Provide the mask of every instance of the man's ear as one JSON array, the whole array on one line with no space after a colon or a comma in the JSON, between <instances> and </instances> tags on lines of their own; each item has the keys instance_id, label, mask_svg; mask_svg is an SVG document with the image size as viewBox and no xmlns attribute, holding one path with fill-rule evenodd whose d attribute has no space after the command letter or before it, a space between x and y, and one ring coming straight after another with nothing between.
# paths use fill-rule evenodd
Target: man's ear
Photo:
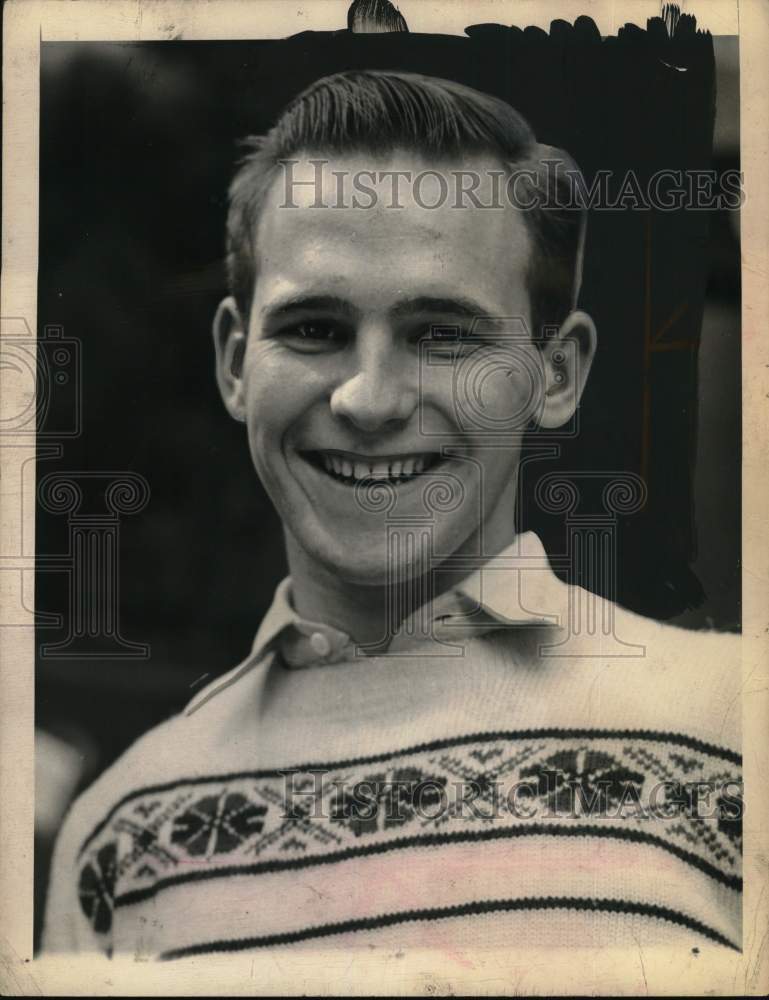
<instances>
[{"instance_id":1,"label":"man's ear","mask_svg":"<svg viewBox=\"0 0 769 1000\"><path fill-rule=\"evenodd\" d=\"M592 318L585 312L573 311L567 317L554 337L546 342L541 349L545 373L545 390L541 412L537 422L542 428L553 429L563 426L573 417L586 383L597 345L597 334Z\"/></svg>"},{"instance_id":2,"label":"man's ear","mask_svg":"<svg viewBox=\"0 0 769 1000\"><path fill-rule=\"evenodd\" d=\"M213 321L213 335L216 357L216 377L220 392L226 408L232 417L241 422L245 422L245 399L242 372L246 343L246 333L242 319L234 298L230 296L220 302Z\"/></svg>"}]
</instances>

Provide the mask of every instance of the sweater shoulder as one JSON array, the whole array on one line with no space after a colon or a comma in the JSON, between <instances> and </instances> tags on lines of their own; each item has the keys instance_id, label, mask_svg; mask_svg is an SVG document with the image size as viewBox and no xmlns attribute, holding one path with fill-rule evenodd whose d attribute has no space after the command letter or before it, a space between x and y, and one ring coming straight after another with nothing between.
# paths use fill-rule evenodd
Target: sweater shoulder
<instances>
[{"instance_id":1,"label":"sweater shoulder","mask_svg":"<svg viewBox=\"0 0 769 1000\"><path fill-rule=\"evenodd\" d=\"M698 728L706 738L718 745L739 749L741 740L742 638L740 634L710 630L694 630L644 617L616 606L615 636L636 646L639 684L633 694L640 694L659 708L661 718L667 716Z\"/></svg>"},{"instance_id":2,"label":"sweater shoulder","mask_svg":"<svg viewBox=\"0 0 769 1000\"><path fill-rule=\"evenodd\" d=\"M70 807L59 838L68 843L72 853L78 853L83 844L114 810L131 797L155 786L162 786L180 777L184 758L178 754L184 727L183 716L177 715L152 728L138 738L77 797Z\"/></svg>"},{"instance_id":3,"label":"sweater shoulder","mask_svg":"<svg viewBox=\"0 0 769 1000\"><path fill-rule=\"evenodd\" d=\"M65 826L84 838L126 801L153 790L190 782L212 773L237 770L237 762L244 755L228 751L228 745L235 750L244 748L233 730L236 708L247 714L251 678L247 676L252 664L247 661L213 681L194 696L183 710L142 734L86 788L70 807Z\"/></svg>"},{"instance_id":4,"label":"sweater shoulder","mask_svg":"<svg viewBox=\"0 0 769 1000\"><path fill-rule=\"evenodd\" d=\"M630 642L642 644L645 648L649 659L663 668L689 670L695 663L700 671L735 679L739 684L742 638L740 634L709 629L692 629L641 615L614 604L615 634L622 640L626 635Z\"/></svg>"}]
</instances>

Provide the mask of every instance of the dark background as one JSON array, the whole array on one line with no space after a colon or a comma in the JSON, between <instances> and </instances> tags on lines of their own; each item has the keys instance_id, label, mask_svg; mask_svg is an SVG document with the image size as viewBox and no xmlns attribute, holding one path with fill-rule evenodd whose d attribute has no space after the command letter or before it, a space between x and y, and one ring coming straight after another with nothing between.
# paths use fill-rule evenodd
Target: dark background
<instances>
[{"instance_id":1,"label":"dark background","mask_svg":"<svg viewBox=\"0 0 769 1000\"><path fill-rule=\"evenodd\" d=\"M549 33L479 25L467 36L311 34L270 42L48 43L41 45L39 336L52 324L80 342L83 374L77 386L50 398L47 432L65 425L75 390L82 398L83 433L65 441L62 458L38 460L38 480L52 471L135 471L148 481L152 495L146 509L121 521L119 628L126 639L150 644L149 660L37 659L36 725L75 749L79 763L72 790L88 783L140 733L184 706L195 690L244 658L276 584L286 573L279 522L251 468L243 427L227 418L214 385L210 322L224 287L222 260L226 192L241 136L267 130L286 101L317 77L348 67L403 68L455 79L506 98L532 123L539 140L569 149L589 179L598 168L647 177L657 169L738 168L738 67L736 38L711 38L682 23L672 41L661 22L602 40L586 18L574 28L557 21ZM590 217L582 305L596 319L600 349L583 403L579 438L565 443L558 462L536 462L539 476L555 469L636 472L644 477L650 494L645 509L620 521L618 600L635 611L691 627L739 628L739 481L740 475L739 232L736 212L596 212ZM518 522L539 532L551 554L564 548L564 519L543 514L531 501L534 481L525 484ZM39 568L36 578L36 608L68 615L67 574ZM67 518L37 511L37 556L60 554L67 549ZM645 339L675 317L662 339L691 345L653 353L645 370ZM37 902L44 891L51 836L42 832L37 848ZM67 631L40 627L37 646L62 639ZM598 487L584 495L585 509L598 509ZM648 422L643 417L644 395L652 402Z\"/></svg>"}]
</instances>

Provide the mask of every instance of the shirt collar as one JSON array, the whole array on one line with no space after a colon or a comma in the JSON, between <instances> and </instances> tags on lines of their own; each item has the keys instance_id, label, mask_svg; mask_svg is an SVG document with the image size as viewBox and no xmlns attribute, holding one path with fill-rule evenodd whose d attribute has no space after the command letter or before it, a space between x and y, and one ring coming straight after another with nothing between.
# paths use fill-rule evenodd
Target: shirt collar
<instances>
[{"instance_id":1,"label":"shirt collar","mask_svg":"<svg viewBox=\"0 0 769 1000\"><path fill-rule=\"evenodd\" d=\"M433 601L429 614L448 640L468 638L498 629L562 624L567 607L566 587L554 576L541 541L532 531L519 535L508 548L471 573L457 586ZM277 587L273 601L257 633L249 660L253 662L274 649L279 649L283 660L289 667L303 667L337 662L349 656L355 645L347 634L329 625L301 618L292 607L291 580L288 576ZM415 629L408 627L418 616L424 617L424 609L419 609L403 623L402 635L413 635Z\"/></svg>"},{"instance_id":2,"label":"shirt collar","mask_svg":"<svg viewBox=\"0 0 769 1000\"><path fill-rule=\"evenodd\" d=\"M568 609L566 587L554 574L542 543L534 532L519 534L509 547L469 575L458 587L458 591L503 625L561 625Z\"/></svg>"},{"instance_id":3,"label":"shirt collar","mask_svg":"<svg viewBox=\"0 0 769 1000\"><path fill-rule=\"evenodd\" d=\"M291 593L291 578L287 577L278 585L271 605L257 633L252 649L252 657L258 658L279 645L284 660L291 666L303 666L315 662L336 662L352 644L350 637L345 633L329 625L301 618L293 608Z\"/></svg>"}]
</instances>

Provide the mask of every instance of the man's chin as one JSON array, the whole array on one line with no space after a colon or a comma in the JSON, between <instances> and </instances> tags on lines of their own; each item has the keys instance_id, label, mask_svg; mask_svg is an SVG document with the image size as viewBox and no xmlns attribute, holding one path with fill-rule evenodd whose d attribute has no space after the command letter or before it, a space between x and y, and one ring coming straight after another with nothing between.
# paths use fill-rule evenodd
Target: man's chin
<instances>
[{"instance_id":1,"label":"man's chin","mask_svg":"<svg viewBox=\"0 0 769 1000\"><path fill-rule=\"evenodd\" d=\"M398 553L388 552L386 544L358 548L352 544L343 551L316 552L315 557L331 575L349 584L365 587L380 588L419 577L429 571L429 563L422 564L419 560L410 560L398 557Z\"/></svg>"}]
</instances>

